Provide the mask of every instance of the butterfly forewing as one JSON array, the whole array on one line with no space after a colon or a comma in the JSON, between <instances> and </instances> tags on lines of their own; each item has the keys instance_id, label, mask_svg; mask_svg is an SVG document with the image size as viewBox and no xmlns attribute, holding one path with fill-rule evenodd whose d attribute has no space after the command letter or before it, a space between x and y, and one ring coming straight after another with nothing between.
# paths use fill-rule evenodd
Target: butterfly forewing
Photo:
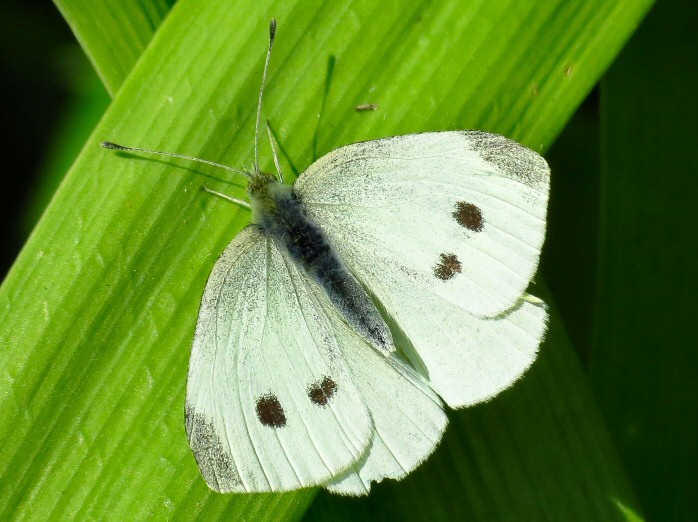
<instances>
[{"instance_id":1,"label":"butterfly forewing","mask_svg":"<svg viewBox=\"0 0 698 522\"><path fill-rule=\"evenodd\" d=\"M310 216L321 224L341 255L360 279L379 257L383 267L401 273L422 290L438 294L464 310L481 317L494 316L511 308L526 289L536 269L545 232L549 172L545 161L535 153L503 137L485 133L458 131L399 136L345 146L328 153L308 168L293 185Z\"/></svg>"},{"instance_id":2,"label":"butterfly forewing","mask_svg":"<svg viewBox=\"0 0 698 522\"><path fill-rule=\"evenodd\" d=\"M368 448L373 432L372 421L343 359L333 325L325 310L329 306L307 275L298 268L286 252L282 251L255 226L249 226L234 239L216 263L206 287L198 320L187 383L186 424L190 444L205 479L212 489L222 492L285 491L319 484L332 478L358 461Z\"/></svg>"},{"instance_id":3,"label":"butterfly forewing","mask_svg":"<svg viewBox=\"0 0 698 522\"><path fill-rule=\"evenodd\" d=\"M477 132L444 132L401 136L351 145L332 151L309 167L294 186L309 215L321 225L352 272L373 293L401 332L401 349L448 405L459 407L484 401L512 384L534 360L548 320L544 306L521 298L536 268L544 236L548 189L548 165L537 154L500 136Z\"/></svg>"}]
</instances>

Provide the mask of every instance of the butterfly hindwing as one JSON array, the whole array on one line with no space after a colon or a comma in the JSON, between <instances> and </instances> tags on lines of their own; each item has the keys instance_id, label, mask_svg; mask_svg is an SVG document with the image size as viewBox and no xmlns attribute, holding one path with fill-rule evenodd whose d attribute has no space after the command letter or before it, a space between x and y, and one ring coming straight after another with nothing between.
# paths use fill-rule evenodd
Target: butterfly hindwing
<instances>
[{"instance_id":1,"label":"butterfly hindwing","mask_svg":"<svg viewBox=\"0 0 698 522\"><path fill-rule=\"evenodd\" d=\"M373 420L375 433L370 447L362 459L346 471L324 486L333 492L341 494L360 495L369 493L372 481L379 482L385 478L400 479L413 470L430 455L439 442L447 424L447 419L438 396L412 368L393 355L386 356L369 349L347 351L346 358L357 385L362 390L363 396Z\"/></svg>"},{"instance_id":2,"label":"butterfly hindwing","mask_svg":"<svg viewBox=\"0 0 698 522\"><path fill-rule=\"evenodd\" d=\"M276 244L253 225L243 230L229 245L214 266L203 296L190 363L186 402L186 428L191 446L205 480L212 489L221 492L285 491L320 484L329 480L361 459L370 444L374 425L344 361L332 321L325 310L328 305L311 281Z\"/></svg>"},{"instance_id":3,"label":"butterfly hindwing","mask_svg":"<svg viewBox=\"0 0 698 522\"><path fill-rule=\"evenodd\" d=\"M547 321L547 312L544 304L531 302L522 298L510 310L496 317L483 318L464 312L438 295L425 293L412 286L402 285L384 288L390 293L390 299L386 298L385 305L401 328L403 337L396 339L411 363L426 375L430 385L449 406L456 408L472 405L489 399L510 386L526 371L536 358L540 342L544 335Z\"/></svg>"}]
</instances>

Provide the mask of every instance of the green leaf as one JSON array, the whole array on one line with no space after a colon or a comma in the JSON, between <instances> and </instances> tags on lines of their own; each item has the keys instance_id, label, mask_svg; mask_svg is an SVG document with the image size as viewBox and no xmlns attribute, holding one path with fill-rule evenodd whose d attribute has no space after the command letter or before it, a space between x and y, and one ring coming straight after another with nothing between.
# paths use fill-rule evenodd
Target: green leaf
<instances>
[{"instance_id":1,"label":"green leaf","mask_svg":"<svg viewBox=\"0 0 698 522\"><path fill-rule=\"evenodd\" d=\"M592 379L605 416L649 519L667 521L695 520L698 515L698 499L695 494L698 459L698 418L695 414L698 395L695 376L698 369L698 335L692 325L695 320L698 289L698 215L696 203L698 184L693 154L698 136L697 72L694 66L698 37L691 24L698 14L698 5L674 0L659 3L602 82L602 121L601 236L598 292L594 308L596 333L592 355Z\"/></svg>"},{"instance_id":2,"label":"green leaf","mask_svg":"<svg viewBox=\"0 0 698 522\"><path fill-rule=\"evenodd\" d=\"M98 149L101 140L182 152L242 167L251 161L254 110L269 18L275 15L280 23L265 106L284 151L284 170L303 170L315 157L348 142L401 133L452 128L479 128L505 134L539 150L546 148L612 60L651 3L647 0L626 2L618 6L605 2L489 2L478 5L422 2L306 2L302 4L180 0L122 87L110 108L66 178L0 290L1 389L5 390L0 405L0 472L3 477L0 514L22 518L193 518L298 518L315 494L311 490L282 495L215 495L206 489L188 448L182 420L186 367L200 295L215 257L249 218L249 214L200 192L202 184L242 198L243 182L186 162L122 155ZM620 505L634 504L585 386L556 321L539 361L525 379L492 403L455 415L443 445L412 480L380 487L375 498L353 501L378 512L390 501L408 515L417 503L440 506L443 514L466 512L482 519L510 519L520 513L545 513L556 519L621 519ZM378 111L357 114L352 108L360 103L377 103ZM272 166L267 147L262 147L263 168ZM370 506L386 495L380 508Z\"/></svg>"},{"instance_id":3,"label":"green leaf","mask_svg":"<svg viewBox=\"0 0 698 522\"><path fill-rule=\"evenodd\" d=\"M390 482L379 484L367 500L346 499L323 492L307 513L306 520L483 520L554 520L577 521L630 520L635 502L614 448L581 370L559 321L553 321L537 361L520 382L488 403L450 414L451 421L441 446L429 460L400 483ZM552 317L558 316L553 308Z\"/></svg>"},{"instance_id":4,"label":"green leaf","mask_svg":"<svg viewBox=\"0 0 698 522\"><path fill-rule=\"evenodd\" d=\"M113 96L126 78L148 44L167 13L171 0L120 0L116 2L93 0L53 0L57 6L102 80L108 92Z\"/></svg>"}]
</instances>

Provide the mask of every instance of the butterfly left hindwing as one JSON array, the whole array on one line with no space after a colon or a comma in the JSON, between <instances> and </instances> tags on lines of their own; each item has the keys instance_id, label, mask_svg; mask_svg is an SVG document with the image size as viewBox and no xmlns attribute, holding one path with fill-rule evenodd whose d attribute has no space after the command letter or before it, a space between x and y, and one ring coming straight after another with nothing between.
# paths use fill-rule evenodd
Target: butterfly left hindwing
<instances>
[{"instance_id":1,"label":"butterfly left hindwing","mask_svg":"<svg viewBox=\"0 0 698 522\"><path fill-rule=\"evenodd\" d=\"M369 346L352 331L333 309L327 314L335 317L334 326L338 342L343 348L343 354L352 378L368 409L374 424L374 432L370 446L360 461L344 472L323 485L334 493L357 495L368 494L372 482L378 482L385 478L400 479L413 470L430 455L440 440L447 424L447 418L440 399L425 380L407 364L393 354L387 355Z\"/></svg>"},{"instance_id":2,"label":"butterfly left hindwing","mask_svg":"<svg viewBox=\"0 0 698 522\"><path fill-rule=\"evenodd\" d=\"M323 291L295 263L287 253L252 225L240 232L218 260L207 283L197 325L187 385L186 426L190 444L207 484L218 492L286 491L335 481L339 477L346 477L336 490L356 495L367 491L371 480L389 476L403 476L431 453L442 434L446 422L439 400L418 375L395 371L401 364L378 353L344 323ZM396 435L395 429L414 427L415 418L424 422L420 432L404 440Z\"/></svg>"}]
</instances>

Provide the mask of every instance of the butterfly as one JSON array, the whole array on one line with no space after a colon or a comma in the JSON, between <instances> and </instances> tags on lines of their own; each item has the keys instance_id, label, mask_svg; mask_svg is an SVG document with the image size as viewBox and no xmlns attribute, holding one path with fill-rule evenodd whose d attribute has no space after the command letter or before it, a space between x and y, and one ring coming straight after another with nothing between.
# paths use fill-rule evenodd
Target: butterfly
<instances>
[{"instance_id":1,"label":"butterfly","mask_svg":"<svg viewBox=\"0 0 698 522\"><path fill-rule=\"evenodd\" d=\"M271 133L270 138L279 177L259 171L257 147L263 90L277 24L272 23L257 111L254 172L247 173L250 204L213 192L252 209L252 222L234 238L215 263L205 288L194 335L186 392L185 425L190 446L207 486L218 492L280 492L318 485L344 495L367 495L373 482L404 477L434 452L448 423L444 405L459 409L490 399L516 381L533 362L546 329L547 313L544 302L524 292L536 271L545 233L550 168L540 155L504 137L480 131L443 131L390 137L343 146L319 158L291 185L283 183ZM107 148L163 154L211 163L186 156L104 143Z\"/></svg>"}]
</instances>

